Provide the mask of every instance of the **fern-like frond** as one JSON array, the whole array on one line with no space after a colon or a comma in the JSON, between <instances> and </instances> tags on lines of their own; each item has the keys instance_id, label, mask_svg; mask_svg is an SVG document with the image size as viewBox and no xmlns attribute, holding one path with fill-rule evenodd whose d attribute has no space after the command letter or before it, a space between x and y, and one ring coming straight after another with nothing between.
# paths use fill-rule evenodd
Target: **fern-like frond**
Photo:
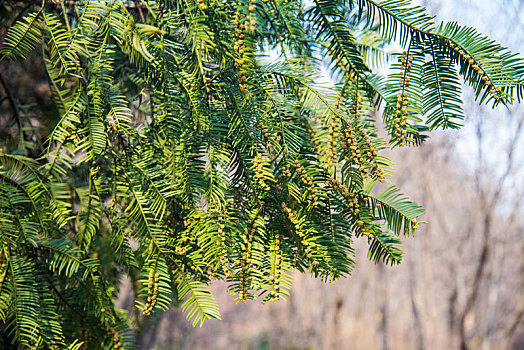
<instances>
[{"instance_id":1,"label":"fern-like frond","mask_svg":"<svg viewBox=\"0 0 524 350\"><path fill-rule=\"evenodd\" d=\"M9 29L4 42L3 47L0 51L1 56L0 61L2 61L7 57L14 59L25 59L27 53L31 52L36 46L42 35L42 26L41 22L42 18L42 10L32 13L19 20L12 26Z\"/></svg>"},{"instance_id":2,"label":"fern-like frond","mask_svg":"<svg viewBox=\"0 0 524 350\"><path fill-rule=\"evenodd\" d=\"M372 236L368 254L369 259L377 263L382 261L386 264L399 264L402 259L402 252L400 248L402 242L395 236L389 235L385 233L377 233Z\"/></svg>"},{"instance_id":3,"label":"fern-like frond","mask_svg":"<svg viewBox=\"0 0 524 350\"><path fill-rule=\"evenodd\" d=\"M37 276L33 265L24 258L18 255L10 255L9 276L6 282L10 284L10 299L6 321L8 332L14 339L24 346L31 347L35 347L38 343L40 339L39 328L39 298Z\"/></svg>"},{"instance_id":4,"label":"fern-like frond","mask_svg":"<svg viewBox=\"0 0 524 350\"><path fill-rule=\"evenodd\" d=\"M424 64L424 82L425 88L423 98L423 107L424 113L427 118L426 123L430 124L431 129L440 128L457 128L461 126L460 122L463 118L462 107L462 102L460 96L460 83L458 77L458 73L452 60L446 58L446 54L437 50L441 49L435 46L433 40L429 40L428 46L428 50L433 58Z\"/></svg>"},{"instance_id":5,"label":"fern-like frond","mask_svg":"<svg viewBox=\"0 0 524 350\"><path fill-rule=\"evenodd\" d=\"M179 300L183 300L183 304L181 306L182 312L187 312L186 318L192 322L193 326L197 325L201 326L205 320L210 318L221 319L218 307L213 296L206 286L202 282L191 280L182 269L175 272L175 279L177 282L177 295Z\"/></svg>"},{"instance_id":6,"label":"fern-like frond","mask_svg":"<svg viewBox=\"0 0 524 350\"><path fill-rule=\"evenodd\" d=\"M384 220L388 228L394 232L397 236L403 233L407 235L414 232L414 228L416 223L416 218L424 214L424 210L420 206L403 196L397 187L391 186L376 196L369 194L367 194L372 209L376 216L382 220Z\"/></svg>"}]
</instances>

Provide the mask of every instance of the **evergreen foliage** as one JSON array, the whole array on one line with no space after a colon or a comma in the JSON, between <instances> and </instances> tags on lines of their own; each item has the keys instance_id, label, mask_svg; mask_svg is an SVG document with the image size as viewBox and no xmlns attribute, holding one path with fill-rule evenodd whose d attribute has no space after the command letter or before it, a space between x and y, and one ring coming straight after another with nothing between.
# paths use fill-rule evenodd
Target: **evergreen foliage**
<instances>
[{"instance_id":1,"label":"evergreen foliage","mask_svg":"<svg viewBox=\"0 0 524 350\"><path fill-rule=\"evenodd\" d=\"M43 130L41 115L26 116L16 100L12 100L13 118L19 129L14 142L0 141L0 347L43 348L109 348L134 347L132 321L138 324L154 313L178 305L195 326L209 318L220 318L219 308L208 288L211 279L225 280L237 300L260 298L264 303L290 294L291 272L298 269L328 282L351 273L354 266L353 240L363 238L369 242L369 259L394 265L402 260L401 237L414 234L423 211L387 180L393 166L382 150L422 143L431 129L460 127L463 116L461 108L461 82L471 85L479 103L508 104L523 97L524 61L475 30L455 23L435 24L425 10L407 0L318 0L301 2L294 0L157 0L145 1L45 1L2 4L7 33L0 54L1 60L22 60L35 55L42 56L56 114L50 133ZM113 304L123 275L132 280L138 313L128 315ZM317 83L322 66L328 66L334 88ZM392 65L386 78L376 74L378 65L387 61ZM375 190L378 181L389 184ZM387 137L378 136L383 128Z\"/></svg>"}]
</instances>

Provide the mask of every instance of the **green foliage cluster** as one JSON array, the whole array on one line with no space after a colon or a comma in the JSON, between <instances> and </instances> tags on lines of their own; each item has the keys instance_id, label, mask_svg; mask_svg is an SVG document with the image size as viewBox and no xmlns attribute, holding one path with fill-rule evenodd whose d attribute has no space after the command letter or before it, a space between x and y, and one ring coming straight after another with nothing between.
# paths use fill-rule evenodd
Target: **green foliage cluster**
<instances>
[{"instance_id":1,"label":"green foliage cluster","mask_svg":"<svg viewBox=\"0 0 524 350\"><path fill-rule=\"evenodd\" d=\"M423 210L388 183L383 192L374 190L376 182L388 182L392 162L380 153L387 148L420 144L431 129L461 126L461 80L472 86L480 103L507 104L522 97L523 60L474 30L451 22L436 25L424 9L404 0L237 0L150 0L146 1L46 0L38 2L3 3L8 31L0 51L1 59L24 60L34 49L42 56L58 119L49 133L41 131L39 115L24 117L16 99L11 99L13 121L19 125L18 139L0 143L0 345L14 344L23 348L111 348L134 347L132 322L138 324L155 312L179 305L194 326L221 314L207 286L212 279L225 280L236 299L278 300L289 293L292 271L297 270L330 281L349 274L354 266L353 241L362 237L369 242L369 259L394 264L401 262L401 236L413 235ZM136 313L129 315L115 308L114 302L122 275L130 279L136 296ZM317 84L321 67L328 67L334 88ZM382 62L392 63L387 78L372 72ZM385 139L377 134L384 128Z\"/></svg>"}]
</instances>

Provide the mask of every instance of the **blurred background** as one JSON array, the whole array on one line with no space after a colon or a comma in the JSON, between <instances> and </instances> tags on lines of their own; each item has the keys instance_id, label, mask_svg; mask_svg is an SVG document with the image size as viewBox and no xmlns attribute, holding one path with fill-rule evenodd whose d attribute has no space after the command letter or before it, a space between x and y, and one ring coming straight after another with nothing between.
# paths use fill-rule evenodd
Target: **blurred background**
<instances>
[{"instance_id":1,"label":"blurred background","mask_svg":"<svg viewBox=\"0 0 524 350\"><path fill-rule=\"evenodd\" d=\"M405 239L403 264L392 267L375 265L367 260L367 241L356 241L357 267L352 275L333 284L324 284L305 275L296 274L291 295L287 300L262 305L257 301L235 304L224 283L217 282L212 286L223 317L221 321L207 320L201 328L193 328L178 309L154 316L144 326L139 342L142 349L465 349L524 349L524 135L524 105L508 109L480 107L473 102L473 92L466 88L463 95L466 119L464 128L458 131L437 132L419 149L397 149L389 153L396 167L393 181L411 198L425 207L427 224L422 225L415 237ZM433 0L420 1L438 20L453 20L472 26L516 52L524 52L524 0ZM10 66L5 62L0 65L0 113L10 113L9 95L22 96L27 107L52 108L45 76L40 68L43 63L33 60ZM134 304L124 280L118 305L131 310ZM7 118L0 118L0 138L8 142L11 134L19 128L4 123ZM51 119L38 125L46 135L55 122ZM2 26L0 37L6 35Z\"/></svg>"},{"instance_id":2,"label":"blurred background","mask_svg":"<svg viewBox=\"0 0 524 350\"><path fill-rule=\"evenodd\" d=\"M510 109L482 107L473 102L473 92L466 88L463 95L466 119L463 130L437 132L419 149L397 149L390 153L396 167L393 181L410 197L425 207L427 224L421 226L415 237L405 239L403 264L394 267L375 265L366 259L367 243L363 240L357 242L357 266L352 276L328 285L304 275L296 274L291 295L284 301L262 305L258 301L236 304L223 283L215 283L213 288L223 316L222 321L209 320L200 328L194 328L186 322L180 311L169 312L151 322L150 329L140 341L144 349L445 349L524 349L524 205L524 106L515 106ZM453 20L472 26L516 52L524 53L524 0L433 0L419 2L437 17L436 22Z\"/></svg>"}]
</instances>

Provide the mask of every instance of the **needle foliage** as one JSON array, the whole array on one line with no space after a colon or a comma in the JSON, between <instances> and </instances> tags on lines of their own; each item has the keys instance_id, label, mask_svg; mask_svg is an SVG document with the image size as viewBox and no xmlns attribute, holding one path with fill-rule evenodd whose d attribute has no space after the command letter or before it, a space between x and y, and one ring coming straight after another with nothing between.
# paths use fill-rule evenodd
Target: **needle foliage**
<instances>
[{"instance_id":1,"label":"needle foliage","mask_svg":"<svg viewBox=\"0 0 524 350\"><path fill-rule=\"evenodd\" d=\"M219 308L207 286L213 279L223 280L236 300L277 300L289 294L292 272L298 270L329 282L350 274L354 266L354 240L363 239L369 243L369 258L377 263L400 264L402 237L413 235L424 210L388 181L392 165L383 150L421 144L435 128L460 128L462 120L461 84L470 84L479 103L499 105L522 99L524 63L518 56L471 28L452 23L437 23L424 9L406 0L234 0L151 0L145 1L47 0L2 2L2 24L7 30L0 53L3 63L37 58L43 67L51 96L51 128L44 128L44 111L25 106L9 91L9 83L1 79L11 112L0 117L11 129L0 141L0 347L94 349L133 348L135 331L145 319L172 306L179 307L193 325L200 325L208 318L220 318ZM114 302L123 277L131 281L136 309L130 314L116 308ZM390 66L385 76L377 74L384 65Z\"/></svg>"}]
</instances>

